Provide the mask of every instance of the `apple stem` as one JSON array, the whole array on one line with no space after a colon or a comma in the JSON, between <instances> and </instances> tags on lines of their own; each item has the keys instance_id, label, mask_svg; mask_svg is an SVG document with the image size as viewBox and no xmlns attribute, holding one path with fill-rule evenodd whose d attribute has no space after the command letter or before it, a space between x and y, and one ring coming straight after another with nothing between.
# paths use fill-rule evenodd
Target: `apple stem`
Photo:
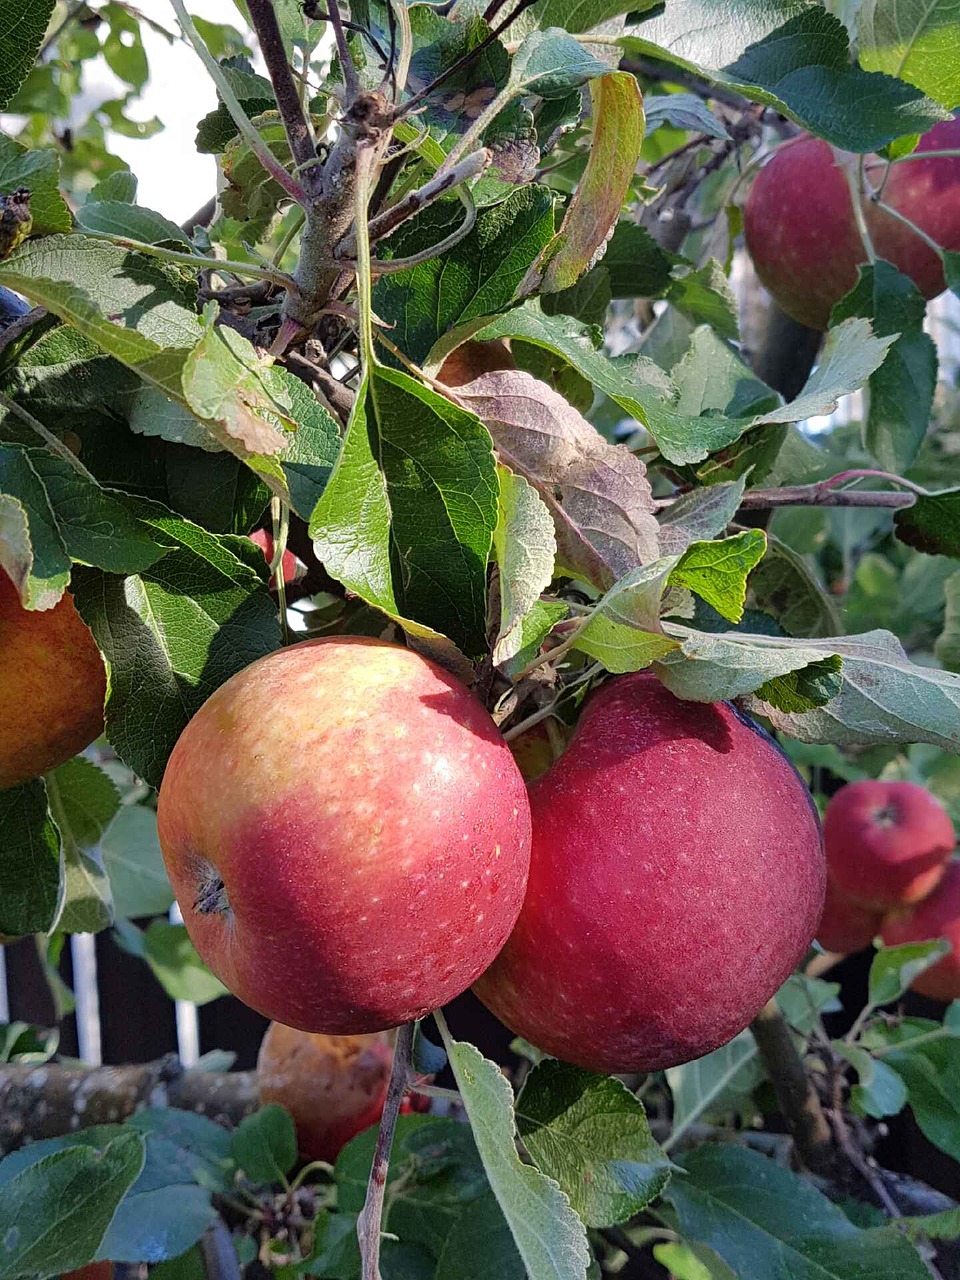
<instances>
[{"instance_id":1,"label":"apple stem","mask_svg":"<svg viewBox=\"0 0 960 1280\"><path fill-rule=\"evenodd\" d=\"M862 165L864 157L837 157L837 163L844 174L849 188L853 214L868 261L873 265L877 260L877 256L867 224L862 202L864 177Z\"/></svg>"},{"instance_id":2,"label":"apple stem","mask_svg":"<svg viewBox=\"0 0 960 1280\"><path fill-rule=\"evenodd\" d=\"M383 1209L390 1155L399 1112L412 1067L412 1053L415 1023L408 1023L398 1029L394 1050L394 1059L363 1208L357 1220L357 1233L361 1257L361 1280L381 1280L379 1265Z\"/></svg>"}]
</instances>

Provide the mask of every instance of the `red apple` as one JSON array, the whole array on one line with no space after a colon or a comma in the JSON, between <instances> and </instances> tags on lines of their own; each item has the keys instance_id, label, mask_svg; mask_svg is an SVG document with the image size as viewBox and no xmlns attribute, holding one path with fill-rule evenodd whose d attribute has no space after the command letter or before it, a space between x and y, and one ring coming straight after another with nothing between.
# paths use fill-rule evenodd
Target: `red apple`
<instances>
[{"instance_id":1,"label":"red apple","mask_svg":"<svg viewBox=\"0 0 960 1280\"><path fill-rule=\"evenodd\" d=\"M26 610L12 581L0 567L0 750L0 789L9 788L52 770L88 746L102 732L106 677L103 660L91 634L80 617L68 593L51 610Z\"/></svg>"},{"instance_id":2,"label":"red apple","mask_svg":"<svg viewBox=\"0 0 960 1280\"><path fill-rule=\"evenodd\" d=\"M844 954L865 950L880 933L883 920L883 913L854 903L842 892L828 874L824 909L816 933L817 940L826 951Z\"/></svg>"},{"instance_id":3,"label":"red apple","mask_svg":"<svg viewBox=\"0 0 960 1280\"><path fill-rule=\"evenodd\" d=\"M918 901L930 893L943 874L945 864L956 843L952 821L937 800L925 789L913 783L864 780L845 785L831 799L824 815L824 839L829 872L839 891L854 903L881 912Z\"/></svg>"},{"instance_id":4,"label":"red apple","mask_svg":"<svg viewBox=\"0 0 960 1280\"><path fill-rule=\"evenodd\" d=\"M785 312L804 325L825 330L833 305L856 285L859 265L869 260L857 225L848 182L828 142L805 135L781 146L754 180L743 212L746 245L760 278ZM960 156L902 160L893 164L883 190L883 201L907 217L944 249L960 251ZM862 206L877 256L893 263L902 272L911 277L926 298L932 298L946 288L941 258L915 233L864 196ZM960 118L936 124L918 143L918 152L960 148ZM880 184L885 164L874 156L867 164L867 176L873 185Z\"/></svg>"},{"instance_id":5,"label":"red apple","mask_svg":"<svg viewBox=\"0 0 960 1280\"><path fill-rule=\"evenodd\" d=\"M106 1261L88 1263L84 1266L63 1274L59 1280L111 1280L113 1273L113 1263Z\"/></svg>"},{"instance_id":6,"label":"red apple","mask_svg":"<svg viewBox=\"0 0 960 1280\"><path fill-rule=\"evenodd\" d=\"M268 565L272 564L275 544L271 533L263 529L256 529L248 537L260 548ZM298 563L294 554L288 550L284 550L281 563L284 583L290 583L298 576Z\"/></svg>"},{"instance_id":7,"label":"red apple","mask_svg":"<svg viewBox=\"0 0 960 1280\"><path fill-rule=\"evenodd\" d=\"M888 946L944 938L950 942L952 949L942 960L916 977L911 984L912 989L921 995L947 1002L960 998L960 862L951 861L940 882L929 897L912 907L887 917L882 930L883 940Z\"/></svg>"},{"instance_id":8,"label":"red apple","mask_svg":"<svg viewBox=\"0 0 960 1280\"><path fill-rule=\"evenodd\" d=\"M534 835L528 891L518 924L500 955L473 988L481 999L508 1027L546 1052L590 1070L619 1073L656 1070L701 1056L723 1044L743 1029L796 966L813 938L823 905L825 872L817 814L802 779L772 739L730 705L679 701L647 672L608 682L590 699L566 753L530 791Z\"/></svg>"},{"instance_id":9,"label":"red apple","mask_svg":"<svg viewBox=\"0 0 960 1280\"><path fill-rule=\"evenodd\" d=\"M362 637L338 637L302 642L261 659L223 684L188 723L169 760L158 799L159 836L171 881L196 950L232 992L268 1017L303 1030L350 1035L393 1027L435 1009L465 989L491 962L510 932L522 902L529 860L530 815L524 782L500 733L479 701L449 673L411 650Z\"/></svg>"},{"instance_id":10,"label":"red apple","mask_svg":"<svg viewBox=\"0 0 960 1280\"><path fill-rule=\"evenodd\" d=\"M286 1108L294 1120L300 1154L305 1161L324 1160L332 1163L349 1140L380 1120L391 1071L393 1052L390 1034L383 1032L368 1035L334 1036L304 1032L273 1022L268 1028L260 1048L257 1066L262 1103L277 1103Z\"/></svg>"}]
</instances>

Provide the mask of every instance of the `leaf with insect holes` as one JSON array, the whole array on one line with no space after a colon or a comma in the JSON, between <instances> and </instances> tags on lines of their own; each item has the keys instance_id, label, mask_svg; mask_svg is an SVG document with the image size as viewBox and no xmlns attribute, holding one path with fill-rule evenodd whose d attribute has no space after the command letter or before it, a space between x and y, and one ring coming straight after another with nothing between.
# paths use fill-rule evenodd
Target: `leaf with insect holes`
<instances>
[{"instance_id":1,"label":"leaf with insect holes","mask_svg":"<svg viewBox=\"0 0 960 1280\"><path fill-rule=\"evenodd\" d=\"M495 1064L483 1057L473 1044L453 1041L445 1033L444 1044L489 1183L508 1222L530 1280L585 1280L590 1254L585 1230L566 1196L554 1180L521 1161L516 1149L513 1095L509 1084Z\"/></svg>"},{"instance_id":2,"label":"leaf with insect holes","mask_svg":"<svg viewBox=\"0 0 960 1280\"><path fill-rule=\"evenodd\" d=\"M586 168L567 206L562 224L555 238L545 249L540 266L529 274L523 291L530 292L539 282L542 292L551 293L570 288L599 258L620 214L632 180L644 138L644 109L638 83L634 74L615 72L590 80L592 133Z\"/></svg>"},{"instance_id":3,"label":"leaf with insect holes","mask_svg":"<svg viewBox=\"0 0 960 1280\"><path fill-rule=\"evenodd\" d=\"M499 517L494 534L494 550L499 570L499 586L501 602L499 635L493 650L493 661L498 666L514 658L524 643L523 621L552 580L556 550L556 538L551 514L534 487L521 477L501 466L498 470L500 481Z\"/></svg>"},{"instance_id":4,"label":"leaf with insect holes","mask_svg":"<svg viewBox=\"0 0 960 1280\"><path fill-rule=\"evenodd\" d=\"M39 779L0 791L0 826L3 832L3 859L0 871L0 934L12 936L51 931L61 902L63 878L59 832L48 814L47 796L43 781Z\"/></svg>"},{"instance_id":5,"label":"leaf with insect holes","mask_svg":"<svg viewBox=\"0 0 960 1280\"><path fill-rule=\"evenodd\" d=\"M469 656L481 654L485 644L486 570L497 520L498 478L489 434L478 418L403 372L373 366L359 388L340 457L311 518L310 531L318 556L329 572L353 592L421 638L443 647L443 636Z\"/></svg>"},{"instance_id":6,"label":"leaf with insect holes","mask_svg":"<svg viewBox=\"0 0 960 1280\"><path fill-rule=\"evenodd\" d=\"M611 584L627 570L657 558L657 528L650 485L642 462L625 447L612 445L556 392L524 371L502 370L484 374L456 390L457 398L484 420L492 433L497 450L510 468L534 483L552 513L556 528L559 566L602 587Z\"/></svg>"}]
</instances>

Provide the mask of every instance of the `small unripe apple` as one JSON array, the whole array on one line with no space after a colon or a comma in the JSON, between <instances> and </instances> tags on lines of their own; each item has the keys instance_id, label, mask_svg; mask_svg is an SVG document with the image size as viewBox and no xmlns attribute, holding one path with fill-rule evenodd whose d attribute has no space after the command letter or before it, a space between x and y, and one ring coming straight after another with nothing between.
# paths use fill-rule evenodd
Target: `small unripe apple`
<instances>
[{"instance_id":1,"label":"small unripe apple","mask_svg":"<svg viewBox=\"0 0 960 1280\"><path fill-rule=\"evenodd\" d=\"M257 1068L262 1102L282 1104L294 1119L300 1156L306 1161L323 1160L332 1163L349 1140L380 1120L387 1091L394 1053L389 1033L348 1036L333 1036L304 1032L273 1022L268 1028L260 1047Z\"/></svg>"},{"instance_id":2,"label":"small unripe apple","mask_svg":"<svg viewBox=\"0 0 960 1280\"><path fill-rule=\"evenodd\" d=\"M565 754L530 790L534 837L528 890L519 921L500 955L473 988L483 1002L513 1031L551 1055L591 1070L616 1073L650 1071L691 1060L719 1047L744 1028L792 971L813 939L823 904L825 873L818 818L809 793L791 763L769 736L729 705L679 701L651 675L639 672L604 684L589 700Z\"/></svg>"},{"instance_id":3,"label":"small unripe apple","mask_svg":"<svg viewBox=\"0 0 960 1280\"><path fill-rule=\"evenodd\" d=\"M760 279L788 315L813 329L826 329L833 305L856 285L859 266L869 259L854 216L854 207L847 179L828 142L805 135L781 146L754 180L743 212L746 244ZM902 160L891 166L881 199L909 219L945 250L960 251L960 160L960 156ZM946 287L941 257L912 230L865 197L860 199L875 253L912 278L925 298L933 298ZM960 149L960 118L936 124L919 142L917 152ZM867 160L866 177L877 187L886 167L877 157Z\"/></svg>"},{"instance_id":4,"label":"small unripe apple","mask_svg":"<svg viewBox=\"0 0 960 1280\"><path fill-rule=\"evenodd\" d=\"M830 874L839 891L852 902L881 912L921 900L935 887L957 842L950 817L928 790L909 782L864 780L844 785L831 799L824 815L824 842Z\"/></svg>"},{"instance_id":5,"label":"small unripe apple","mask_svg":"<svg viewBox=\"0 0 960 1280\"><path fill-rule=\"evenodd\" d=\"M953 949L936 964L918 975L911 983L912 989L921 995L947 1002L960 998L960 861L951 861L937 886L929 896L914 906L892 914L885 919L882 931L883 942L889 946L945 938Z\"/></svg>"},{"instance_id":6,"label":"small unripe apple","mask_svg":"<svg viewBox=\"0 0 960 1280\"><path fill-rule=\"evenodd\" d=\"M849 954L865 949L880 934L884 913L860 905L850 900L837 886L828 873L824 909L816 933L816 939L826 951L844 954Z\"/></svg>"},{"instance_id":7,"label":"small unripe apple","mask_svg":"<svg viewBox=\"0 0 960 1280\"><path fill-rule=\"evenodd\" d=\"M106 678L103 660L92 635L79 616L70 595L66 593L51 610L26 610L10 577L0 569L0 789L10 788L55 768L88 746L102 733Z\"/></svg>"},{"instance_id":8,"label":"small unripe apple","mask_svg":"<svg viewBox=\"0 0 960 1280\"><path fill-rule=\"evenodd\" d=\"M221 685L188 724L168 761L158 803L159 839L188 932L202 958L233 993L269 1018L303 1030L349 1035L390 1028L434 1010L467 988L497 954L520 912L529 862L530 816L525 784L501 735L481 703L450 673L411 650L360 636L303 641L259 660Z\"/></svg>"},{"instance_id":9,"label":"small unripe apple","mask_svg":"<svg viewBox=\"0 0 960 1280\"><path fill-rule=\"evenodd\" d=\"M265 529L256 529L248 536L261 550L268 565L272 564L275 545L273 535ZM281 563L284 583L290 583L298 576L298 563L294 554L289 550L284 550Z\"/></svg>"}]
</instances>

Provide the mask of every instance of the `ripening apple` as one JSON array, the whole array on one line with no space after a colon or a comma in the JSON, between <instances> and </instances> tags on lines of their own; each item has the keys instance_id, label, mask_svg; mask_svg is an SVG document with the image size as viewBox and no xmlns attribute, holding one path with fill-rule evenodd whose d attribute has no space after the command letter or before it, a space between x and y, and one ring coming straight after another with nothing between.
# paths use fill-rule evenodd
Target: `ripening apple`
<instances>
[{"instance_id":1,"label":"ripening apple","mask_svg":"<svg viewBox=\"0 0 960 1280\"><path fill-rule=\"evenodd\" d=\"M275 545L273 535L265 529L256 529L249 536L250 540L261 549L268 566L272 563ZM296 556L289 550L285 549L281 561L284 583L290 583L296 579L298 572L298 562Z\"/></svg>"},{"instance_id":2,"label":"ripening apple","mask_svg":"<svg viewBox=\"0 0 960 1280\"><path fill-rule=\"evenodd\" d=\"M937 963L914 978L910 985L919 994L938 1000L948 1002L960 998L960 861L951 861L937 886L927 898L913 906L892 914L885 919L882 931L883 942L889 946L945 938L953 949Z\"/></svg>"},{"instance_id":3,"label":"ripening apple","mask_svg":"<svg viewBox=\"0 0 960 1280\"><path fill-rule=\"evenodd\" d=\"M257 661L221 686L187 725L171 756L161 786L158 810L160 845L188 932L202 958L235 995L273 1020L307 1031L354 1035L393 1027L435 1009L464 990L487 967L507 937L521 908L529 862L530 816L525 785L504 740L481 703L447 671L411 650L364 637L337 637L301 642Z\"/></svg>"},{"instance_id":4,"label":"ripening apple","mask_svg":"<svg viewBox=\"0 0 960 1280\"><path fill-rule=\"evenodd\" d=\"M364 1035L336 1036L304 1032L273 1021L268 1028L260 1047L257 1065L261 1102L281 1104L291 1115L295 1125L300 1156L306 1161L322 1160L332 1163L351 1137L380 1121L394 1057L390 1034L385 1032Z\"/></svg>"},{"instance_id":5,"label":"ripening apple","mask_svg":"<svg viewBox=\"0 0 960 1280\"><path fill-rule=\"evenodd\" d=\"M855 904L882 912L923 899L938 883L957 840L948 814L928 790L911 782L863 780L845 785L831 798L824 816L824 843L830 875L839 891Z\"/></svg>"},{"instance_id":6,"label":"ripening apple","mask_svg":"<svg viewBox=\"0 0 960 1280\"><path fill-rule=\"evenodd\" d=\"M92 635L79 616L70 594L65 594L51 610L26 610L10 577L0 569L0 789L10 788L55 768L88 746L103 730L106 675L103 660Z\"/></svg>"},{"instance_id":7,"label":"ripening apple","mask_svg":"<svg viewBox=\"0 0 960 1280\"><path fill-rule=\"evenodd\" d=\"M781 145L754 180L743 212L746 245L761 280L786 313L804 325L821 330L827 327L833 305L856 285L859 266L869 260L854 215L854 207L847 179L828 142L806 135ZM891 166L881 199L910 220L944 249L960 252L960 156L901 160ZM941 257L915 233L865 196L861 202L876 255L910 277L928 300L946 288ZM960 148L960 118L936 124L918 143L918 153ZM866 176L875 187L884 175L885 163L874 156L867 161Z\"/></svg>"},{"instance_id":8,"label":"ripening apple","mask_svg":"<svg viewBox=\"0 0 960 1280\"><path fill-rule=\"evenodd\" d=\"M858 904L849 899L839 888L828 873L824 908L816 933L817 940L826 951L844 954L853 953L867 948L880 933L883 920L882 912Z\"/></svg>"},{"instance_id":9,"label":"ripening apple","mask_svg":"<svg viewBox=\"0 0 960 1280\"><path fill-rule=\"evenodd\" d=\"M636 673L603 685L590 699L565 754L530 790L534 834L528 890L518 923L498 958L474 986L477 995L509 1028L549 1054L593 1071L617 1073L651 1071L697 1058L725 1043L745 1027L793 970L812 941L823 905L825 874L818 817L806 786L772 738L727 703L705 704L678 700L649 673Z\"/></svg>"}]
</instances>

